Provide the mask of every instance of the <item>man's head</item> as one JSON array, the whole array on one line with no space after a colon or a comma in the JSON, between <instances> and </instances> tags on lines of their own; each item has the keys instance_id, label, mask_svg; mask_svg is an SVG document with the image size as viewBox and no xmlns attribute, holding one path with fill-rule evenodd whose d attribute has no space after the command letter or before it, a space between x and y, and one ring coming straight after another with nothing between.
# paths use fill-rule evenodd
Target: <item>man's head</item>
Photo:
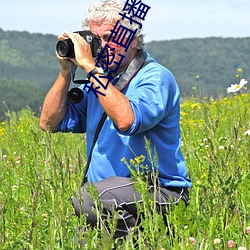
<instances>
[{"instance_id":1,"label":"man's head","mask_svg":"<svg viewBox=\"0 0 250 250\"><path fill-rule=\"evenodd\" d=\"M104 24L109 24L115 26L116 22L120 19L120 24L129 29L133 31L137 30L135 36L137 39L136 49L143 49L144 47L144 36L142 33L142 29L140 29L140 25L134 22L130 23L130 20L126 19L122 20L121 21L122 17L119 13L124 13L123 11L124 5L125 7L125 2L120 0L104 0L102 1L93 3L90 7L89 10L89 14L83 19L82 26L85 29L89 29L91 28L91 24L95 23L95 24L100 26ZM132 18L137 21L135 22L141 23L141 20L138 18Z\"/></svg>"}]
</instances>

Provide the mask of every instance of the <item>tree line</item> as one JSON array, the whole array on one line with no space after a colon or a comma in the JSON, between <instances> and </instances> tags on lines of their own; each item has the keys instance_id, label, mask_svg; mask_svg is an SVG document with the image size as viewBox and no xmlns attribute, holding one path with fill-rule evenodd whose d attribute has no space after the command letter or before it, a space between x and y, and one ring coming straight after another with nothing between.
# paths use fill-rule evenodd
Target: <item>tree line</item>
<instances>
[{"instance_id":1,"label":"tree line","mask_svg":"<svg viewBox=\"0 0 250 250\"><path fill-rule=\"evenodd\" d=\"M212 37L200 39L196 38L160 41L154 41L146 43L145 50L160 63L169 69L174 75L177 81L183 98L193 95L198 97L207 96L212 96L216 98L226 93L226 88L232 84L237 83L240 78L250 79L250 38L227 38ZM4 119L4 114L8 109L12 111L17 111L25 107L29 107L37 114L38 114L47 91L52 85L56 78L60 68L55 55L55 48L57 41L57 37L53 35L47 35L34 33L0 30L0 120Z\"/></svg>"}]
</instances>

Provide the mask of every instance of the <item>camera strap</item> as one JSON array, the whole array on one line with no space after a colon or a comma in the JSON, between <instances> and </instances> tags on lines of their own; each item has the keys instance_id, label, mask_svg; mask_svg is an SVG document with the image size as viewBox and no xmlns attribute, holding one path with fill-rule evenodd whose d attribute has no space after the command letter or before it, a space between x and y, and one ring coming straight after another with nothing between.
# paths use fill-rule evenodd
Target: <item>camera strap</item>
<instances>
[{"instance_id":1,"label":"camera strap","mask_svg":"<svg viewBox=\"0 0 250 250\"><path fill-rule=\"evenodd\" d=\"M146 56L143 50L139 50L136 57L133 59L125 71L119 79L115 86L120 92L122 92L134 77L140 69L147 65L150 61L146 61ZM89 155L87 161L85 169L81 186L83 186L87 181L87 175L90 163L92 157L92 153L102 127L106 119L107 115L105 112L104 112L98 124L94 137Z\"/></svg>"}]
</instances>

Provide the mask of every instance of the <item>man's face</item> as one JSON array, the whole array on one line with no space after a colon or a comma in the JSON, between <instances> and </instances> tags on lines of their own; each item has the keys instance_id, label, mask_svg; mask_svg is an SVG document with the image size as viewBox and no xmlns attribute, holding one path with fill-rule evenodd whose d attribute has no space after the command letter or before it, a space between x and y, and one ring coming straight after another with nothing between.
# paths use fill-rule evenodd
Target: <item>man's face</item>
<instances>
[{"instance_id":1,"label":"man's face","mask_svg":"<svg viewBox=\"0 0 250 250\"><path fill-rule=\"evenodd\" d=\"M111 70L115 70L117 68L117 64L114 64L115 61L118 62L121 60L121 56L118 54L120 54L126 57L124 58L123 58L119 68L119 70L117 70L117 74L124 70L128 65L130 62L134 57L134 52L132 52L132 46L129 47L126 52L124 47L119 45L116 43L112 42L112 39L109 40L111 41L107 43L108 40L112 32L111 31L114 27L115 25L104 21L101 25L99 25L95 23L90 20L90 28L91 32L100 38L101 38L102 42L102 47L104 48L106 44L109 45L108 54L110 59L110 62L113 57L111 54L112 53L114 54L114 59L113 62L107 67ZM110 49L111 49L114 49L111 53ZM108 55L104 52L104 56ZM107 61L104 57L103 61Z\"/></svg>"}]
</instances>

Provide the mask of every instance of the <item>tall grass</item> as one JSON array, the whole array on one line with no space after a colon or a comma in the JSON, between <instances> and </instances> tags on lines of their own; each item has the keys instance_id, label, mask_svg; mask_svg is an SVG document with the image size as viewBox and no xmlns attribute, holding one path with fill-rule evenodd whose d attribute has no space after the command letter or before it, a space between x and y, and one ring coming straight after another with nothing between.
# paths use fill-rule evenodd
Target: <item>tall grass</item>
<instances>
[{"instance_id":1,"label":"tall grass","mask_svg":"<svg viewBox=\"0 0 250 250\"><path fill-rule=\"evenodd\" d=\"M143 180L138 187L143 196L144 202L138 206L143 215L140 228L135 228L126 239L112 240L116 221L107 220L112 235L105 231L101 221L99 229L89 229L85 234L87 240L86 249L111 249L115 247L119 249L228 249L228 241L233 240L236 249L241 246L250 249L250 236L246 230L250 223L250 116L249 108L250 94L215 100L211 99L199 101L193 98L185 101L181 106L181 123L183 144L182 148L194 186L190 191L191 203L186 207L181 204L172 208L167 216L168 225L163 224L163 217L155 212L154 204L147 195L147 188ZM71 202L71 198L79 188L85 163L85 140L83 135L77 134L53 134L41 132L38 125L38 118L34 116L30 110L23 110L17 114L11 113L6 114L6 120L0 124L0 249L80 249L79 240L81 236L76 229L86 225L83 215L80 221L75 217ZM143 157L138 157L127 164L134 166L139 166L143 164ZM97 211L102 208L96 197ZM135 178L140 178L135 171Z\"/></svg>"}]
</instances>

